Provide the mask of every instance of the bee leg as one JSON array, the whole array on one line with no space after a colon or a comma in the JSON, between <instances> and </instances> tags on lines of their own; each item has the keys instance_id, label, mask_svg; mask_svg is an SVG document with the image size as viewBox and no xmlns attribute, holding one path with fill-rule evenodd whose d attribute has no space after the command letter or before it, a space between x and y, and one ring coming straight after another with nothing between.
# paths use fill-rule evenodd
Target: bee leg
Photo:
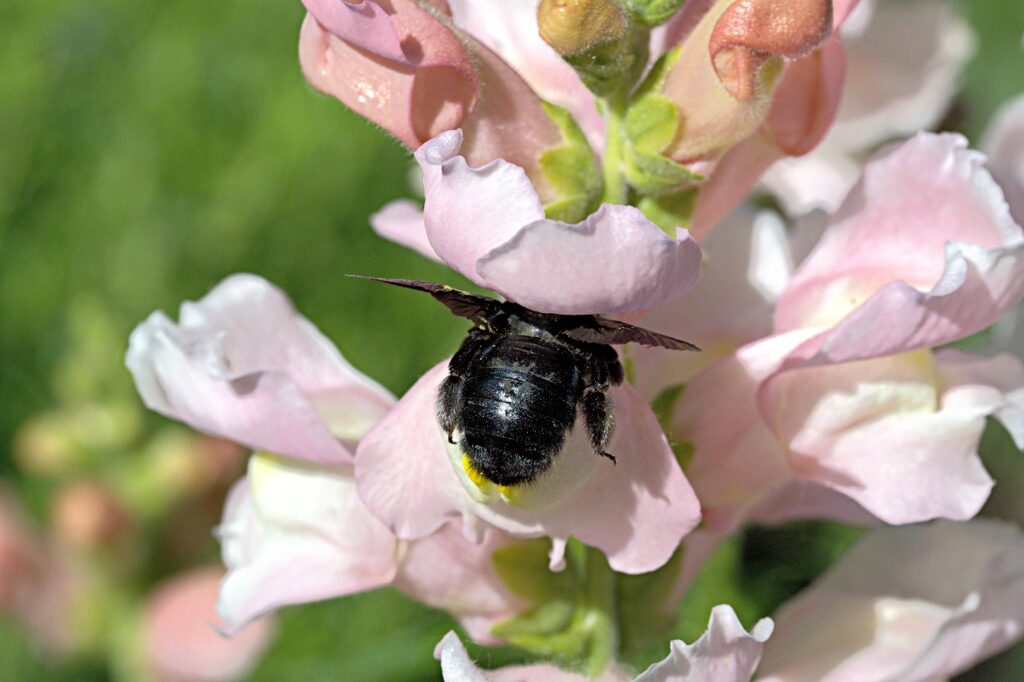
<instances>
[{"instance_id":1,"label":"bee leg","mask_svg":"<svg viewBox=\"0 0 1024 682\"><path fill-rule=\"evenodd\" d=\"M447 435L447 439L450 444L456 444L451 434L460 426L459 419L463 377L472 362L492 339L491 333L474 327L449 363L449 373L438 389L436 412L438 422Z\"/></svg>"},{"instance_id":2,"label":"bee leg","mask_svg":"<svg viewBox=\"0 0 1024 682\"><path fill-rule=\"evenodd\" d=\"M618 385L621 384L624 378L624 371L616 350L610 346L599 345L594 347L591 370L594 375L603 379L604 384Z\"/></svg>"},{"instance_id":3,"label":"bee leg","mask_svg":"<svg viewBox=\"0 0 1024 682\"><path fill-rule=\"evenodd\" d=\"M605 450L614 427L614 416L609 399L603 390L597 388L586 391L581 402L587 431L594 453L610 459L615 464L616 458Z\"/></svg>"},{"instance_id":4,"label":"bee leg","mask_svg":"<svg viewBox=\"0 0 1024 682\"><path fill-rule=\"evenodd\" d=\"M462 378L455 375L448 375L439 387L436 407L438 422L447 435L447 439L450 444L455 444L452 434L458 426L458 406L461 398Z\"/></svg>"}]
</instances>

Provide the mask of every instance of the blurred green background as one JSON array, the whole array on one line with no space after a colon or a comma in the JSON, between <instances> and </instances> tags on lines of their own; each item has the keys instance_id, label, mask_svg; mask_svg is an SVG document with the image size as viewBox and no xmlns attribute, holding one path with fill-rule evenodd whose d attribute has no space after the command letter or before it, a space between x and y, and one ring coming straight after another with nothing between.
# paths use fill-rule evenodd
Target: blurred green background
<instances>
[{"instance_id":1,"label":"blurred green background","mask_svg":"<svg viewBox=\"0 0 1024 682\"><path fill-rule=\"evenodd\" d=\"M0 4L0 387L0 475L17 485L37 518L44 521L50 485L27 480L12 463L11 449L18 427L32 416L74 401L120 396L133 401L131 380L121 363L130 329L157 308L175 316L180 301L199 298L228 273L256 272L282 287L353 363L399 395L426 369L456 349L466 326L423 297L344 278L345 272L416 278L466 285L452 272L373 235L367 217L389 200L409 194L410 154L385 134L304 84L295 50L303 10L298 0L137 0L6 0ZM449 619L388 590L285 611L278 638L253 678L268 680L410 680L438 678L432 647L452 625ZM710 605L731 598L746 619L765 613L823 569L851 537L845 530L811 524L777 531L755 531L723 552L718 570L688 602L680 632L691 638L703 629ZM1023 3L1001 0L964 0L958 5L979 33L978 55L970 67L954 124L976 141L998 103L1024 90ZM39 658L10 621L0 631L0 679L108 679L108 665L97 657L52 664ZM202 552L213 560L217 550L212 538ZM753 572L768 556L773 570ZM150 430L162 424L158 416L147 415ZM994 671L983 679L1016 679ZM505 661L505 651L482 662Z\"/></svg>"}]
</instances>

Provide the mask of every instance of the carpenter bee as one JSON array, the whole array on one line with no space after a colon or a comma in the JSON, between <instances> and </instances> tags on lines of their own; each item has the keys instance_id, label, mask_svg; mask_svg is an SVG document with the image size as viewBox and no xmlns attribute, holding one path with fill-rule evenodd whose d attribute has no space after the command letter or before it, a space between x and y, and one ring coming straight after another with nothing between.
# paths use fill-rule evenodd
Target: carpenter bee
<instances>
[{"instance_id":1,"label":"carpenter bee","mask_svg":"<svg viewBox=\"0 0 1024 682\"><path fill-rule=\"evenodd\" d=\"M375 281L427 292L453 312L475 323L449 364L449 374L438 389L436 415L451 444L455 433L472 473L502 487L531 482L550 468L553 459L562 449L580 411L594 452L615 462L615 457L605 450L614 426L613 408L607 390L623 381L623 368L612 345L631 342L677 350L699 350L696 345L622 322L593 315L564 315L540 313L511 302L503 302L434 283L412 280L363 277Z\"/></svg>"}]
</instances>

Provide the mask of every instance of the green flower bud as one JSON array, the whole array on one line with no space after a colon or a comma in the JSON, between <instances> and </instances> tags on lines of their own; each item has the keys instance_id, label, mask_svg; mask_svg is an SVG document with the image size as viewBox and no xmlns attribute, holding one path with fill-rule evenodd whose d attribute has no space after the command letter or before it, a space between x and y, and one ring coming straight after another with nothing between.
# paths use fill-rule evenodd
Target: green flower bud
<instances>
[{"instance_id":1,"label":"green flower bud","mask_svg":"<svg viewBox=\"0 0 1024 682\"><path fill-rule=\"evenodd\" d=\"M550 45L575 69L586 86L598 96L607 97L632 85L640 75L647 60L648 29L634 22L631 14L616 0L542 0L538 10L538 24L541 37Z\"/></svg>"},{"instance_id":2,"label":"green flower bud","mask_svg":"<svg viewBox=\"0 0 1024 682\"><path fill-rule=\"evenodd\" d=\"M648 26L656 26L668 21L682 5L685 0L627 0L627 4L637 21Z\"/></svg>"}]
</instances>

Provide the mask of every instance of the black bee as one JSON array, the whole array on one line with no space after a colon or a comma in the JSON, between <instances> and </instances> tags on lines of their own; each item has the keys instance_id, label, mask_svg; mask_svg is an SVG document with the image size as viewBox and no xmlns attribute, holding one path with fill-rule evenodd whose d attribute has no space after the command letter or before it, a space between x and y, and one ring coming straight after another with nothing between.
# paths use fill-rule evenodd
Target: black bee
<instances>
[{"instance_id":1,"label":"black bee","mask_svg":"<svg viewBox=\"0 0 1024 682\"><path fill-rule=\"evenodd\" d=\"M561 451L578 414L581 410L593 452L614 461L616 457L605 451L614 426L613 409L606 390L623 381L623 368L612 345L632 342L678 350L699 350L696 345L618 321L591 315L561 315L536 312L512 302L503 302L424 281L365 277L371 280L428 292L458 316L472 320L474 325L449 364L449 375L438 389L437 418L452 445L454 432L461 432L460 445L476 474L502 487L533 481L550 467L554 456Z\"/></svg>"}]
</instances>

